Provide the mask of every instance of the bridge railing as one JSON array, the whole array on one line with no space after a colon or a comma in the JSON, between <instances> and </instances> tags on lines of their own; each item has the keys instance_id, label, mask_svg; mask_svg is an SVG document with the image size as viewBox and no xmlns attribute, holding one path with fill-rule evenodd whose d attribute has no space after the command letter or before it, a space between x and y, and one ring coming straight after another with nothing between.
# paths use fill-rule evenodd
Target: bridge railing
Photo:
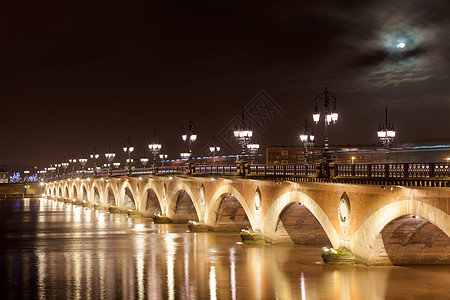
<instances>
[{"instance_id":1,"label":"bridge railing","mask_svg":"<svg viewBox=\"0 0 450 300\"><path fill-rule=\"evenodd\" d=\"M331 178L354 178L393 179L397 178L408 179L437 179L450 178L450 162L444 162L442 163L395 163L385 164L381 163L369 164L334 164L334 172L331 173ZM55 180L67 178L86 177L90 177L94 176L98 177L154 174L158 175L173 174L186 174L187 170L186 166L162 166L157 168L155 174L153 168L136 168L129 171L124 169L118 170L97 170L94 174L94 171L81 171L70 173L51 176L47 177L48 180ZM303 164L289 165L259 165L253 164L249 166L248 175L281 176L314 177L318 177L320 165ZM193 174L230 175L236 175L240 169L235 165L195 165Z\"/></svg>"},{"instance_id":2,"label":"bridge railing","mask_svg":"<svg viewBox=\"0 0 450 300\"><path fill-rule=\"evenodd\" d=\"M336 164L335 167L336 172L334 177L352 177L375 178L450 178L450 163L392 163L390 164Z\"/></svg>"}]
</instances>

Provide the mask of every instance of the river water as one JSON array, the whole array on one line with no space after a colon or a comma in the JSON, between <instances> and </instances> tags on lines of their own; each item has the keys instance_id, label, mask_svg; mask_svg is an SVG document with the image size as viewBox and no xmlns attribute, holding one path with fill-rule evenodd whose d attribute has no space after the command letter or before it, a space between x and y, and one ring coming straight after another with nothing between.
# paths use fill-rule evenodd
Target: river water
<instances>
[{"instance_id":1,"label":"river water","mask_svg":"<svg viewBox=\"0 0 450 300\"><path fill-rule=\"evenodd\" d=\"M248 246L242 244L238 233L189 233L185 224L153 224L151 220L143 218L132 219L123 214L117 215L45 199L12 199L0 201L0 237L1 289L2 299L428 299L450 299L450 266L378 267L352 266L329 266L321 263L320 253L321 245L313 246L289 245Z\"/></svg>"}]
</instances>

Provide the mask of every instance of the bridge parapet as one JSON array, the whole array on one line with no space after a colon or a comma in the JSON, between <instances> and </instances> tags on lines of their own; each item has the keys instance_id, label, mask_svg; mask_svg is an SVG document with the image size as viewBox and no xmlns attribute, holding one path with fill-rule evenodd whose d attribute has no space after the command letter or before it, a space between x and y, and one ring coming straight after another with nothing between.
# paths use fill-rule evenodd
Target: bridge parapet
<instances>
[{"instance_id":1,"label":"bridge parapet","mask_svg":"<svg viewBox=\"0 0 450 300\"><path fill-rule=\"evenodd\" d=\"M305 182L318 182L387 185L422 186L445 187L450 187L450 163L395 163L383 164L379 163L371 164L331 164L330 167L331 172L329 177L325 177L321 176L320 165L301 164L297 165L251 165L249 169L249 174L245 175L246 178L250 178L270 180L285 180ZM160 167L155 171L153 168L136 168L128 172L128 170L100 170L94 173L93 171L86 171L79 173L55 176L47 178L51 181L65 178L84 177L109 177L153 175L178 175L187 174L187 170L185 166L166 166ZM196 165L193 172L188 174L195 176L237 176L241 177L237 166Z\"/></svg>"}]
</instances>

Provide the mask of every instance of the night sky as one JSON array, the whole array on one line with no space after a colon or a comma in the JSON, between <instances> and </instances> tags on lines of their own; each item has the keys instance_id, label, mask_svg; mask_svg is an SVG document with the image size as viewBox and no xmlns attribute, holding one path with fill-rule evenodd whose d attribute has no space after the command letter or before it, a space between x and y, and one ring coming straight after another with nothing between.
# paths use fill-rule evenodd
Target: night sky
<instances>
[{"instance_id":1,"label":"night sky","mask_svg":"<svg viewBox=\"0 0 450 300\"><path fill-rule=\"evenodd\" d=\"M134 140L136 158L142 157L155 127L162 144L171 158L177 158L182 149L181 132L183 126L191 117L196 126L198 138L193 150L198 152L240 115L241 106L248 105L260 91L264 90L279 107L278 115L266 123L261 139L265 145L300 145L298 135L306 119L312 121L313 100L326 86L336 96L340 119L329 131L330 144L376 144L378 123L384 122L384 106L389 108L389 121L393 122L397 131L396 143L420 145L426 143L450 143L450 17L450 0L433 0L311 1L225 1L3 1L0 5L0 90L2 125L0 155L0 164L15 165L44 165L91 153L95 144L102 157L110 142L117 153L129 135ZM314 128L319 144L323 139L323 126ZM396 48L401 41L407 46L403 49Z\"/></svg>"}]
</instances>

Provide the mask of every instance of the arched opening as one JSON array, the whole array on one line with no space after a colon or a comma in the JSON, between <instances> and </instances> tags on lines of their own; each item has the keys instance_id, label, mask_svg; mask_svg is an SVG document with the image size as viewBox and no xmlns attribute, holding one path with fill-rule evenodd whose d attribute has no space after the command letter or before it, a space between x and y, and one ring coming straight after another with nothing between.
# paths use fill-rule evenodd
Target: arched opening
<instances>
[{"instance_id":1,"label":"arched opening","mask_svg":"<svg viewBox=\"0 0 450 300\"><path fill-rule=\"evenodd\" d=\"M76 199L78 198L77 194L77 190L75 186L73 186L73 198Z\"/></svg>"},{"instance_id":2,"label":"arched opening","mask_svg":"<svg viewBox=\"0 0 450 300\"><path fill-rule=\"evenodd\" d=\"M246 228L251 228L251 225L247 215L244 210L244 209L237 199L231 194L225 194L221 196L219 208L216 217L216 222L214 228L215 231L239 231Z\"/></svg>"},{"instance_id":3,"label":"arched opening","mask_svg":"<svg viewBox=\"0 0 450 300\"><path fill-rule=\"evenodd\" d=\"M63 197L62 190L60 186L58 190L58 195L59 197Z\"/></svg>"},{"instance_id":4,"label":"arched opening","mask_svg":"<svg viewBox=\"0 0 450 300\"><path fill-rule=\"evenodd\" d=\"M404 215L393 220L385 226L377 237L377 251L375 264L411 265L420 264L450 264L450 238L439 228L425 219L414 215Z\"/></svg>"},{"instance_id":5,"label":"arched opening","mask_svg":"<svg viewBox=\"0 0 450 300\"><path fill-rule=\"evenodd\" d=\"M146 212L147 212L151 214L160 213L162 212L158 198L154 190L153 189L149 189L146 193L146 197L143 199L146 199L146 203L145 208Z\"/></svg>"},{"instance_id":6,"label":"arched opening","mask_svg":"<svg viewBox=\"0 0 450 300\"><path fill-rule=\"evenodd\" d=\"M190 220L195 221L199 221L198 218L192 199L186 191L183 190L178 193L174 214L173 221L177 223L185 223Z\"/></svg>"},{"instance_id":7,"label":"arched opening","mask_svg":"<svg viewBox=\"0 0 450 300\"><path fill-rule=\"evenodd\" d=\"M106 200L108 205L114 206L116 205L116 201L113 190L112 191L111 187L108 187L107 192L107 196Z\"/></svg>"},{"instance_id":8,"label":"arched opening","mask_svg":"<svg viewBox=\"0 0 450 300\"><path fill-rule=\"evenodd\" d=\"M84 201L88 201L88 195L87 190L85 186L83 186L82 191L82 200Z\"/></svg>"},{"instance_id":9,"label":"arched opening","mask_svg":"<svg viewBox=\"0 0 450 300\"><path fill-rule=\"evenodd\" d=\"M124 197L124 209L129 209L134 210L136 209L135 200L130 189L127 187L125 188Z\"/></svg>"},{"instance_id":10,"label":"arched opening","mask_svg":"<svg viewBox=\"0 0 450 300\"><path fill-rule=\"evenodd\" d=\"M293 202L286 206L281 212L278 219L275 232L274 243L284 243L307 244L318 244L331 246L331 243L327 235L322 226L315 216L303 205L297 202Z\"/></svg>"},{"instance_id":11,"label":"arched opening","mask_svg":"<svg viewBox=\"0 0 450 300\"><path fill-rule=\"evenodd\" d=\"M94 187L94 202L95 204L99 204L101 202L100 197L99 191L97 187Z\"/></svg>"},{"instance_id":12,"label":"arched opening","mask_svg":"<svg viewBox=\"0 0 450 300\"><path fill-rule=\"evenodd\" d=\"M52 196L56 196L56 190L54 187L52 191Z\"/></svg>"},{"instance_id":13,"label":"arched opening","mask_svg":"<svg viewBox=\"0 0 450 300\"><path fill-rule=\"evenodd\" d=\"M70 197L69 192L69 190L67 186L65 188L65 197L68 198Z\"/></svg>"}]
</instances>

